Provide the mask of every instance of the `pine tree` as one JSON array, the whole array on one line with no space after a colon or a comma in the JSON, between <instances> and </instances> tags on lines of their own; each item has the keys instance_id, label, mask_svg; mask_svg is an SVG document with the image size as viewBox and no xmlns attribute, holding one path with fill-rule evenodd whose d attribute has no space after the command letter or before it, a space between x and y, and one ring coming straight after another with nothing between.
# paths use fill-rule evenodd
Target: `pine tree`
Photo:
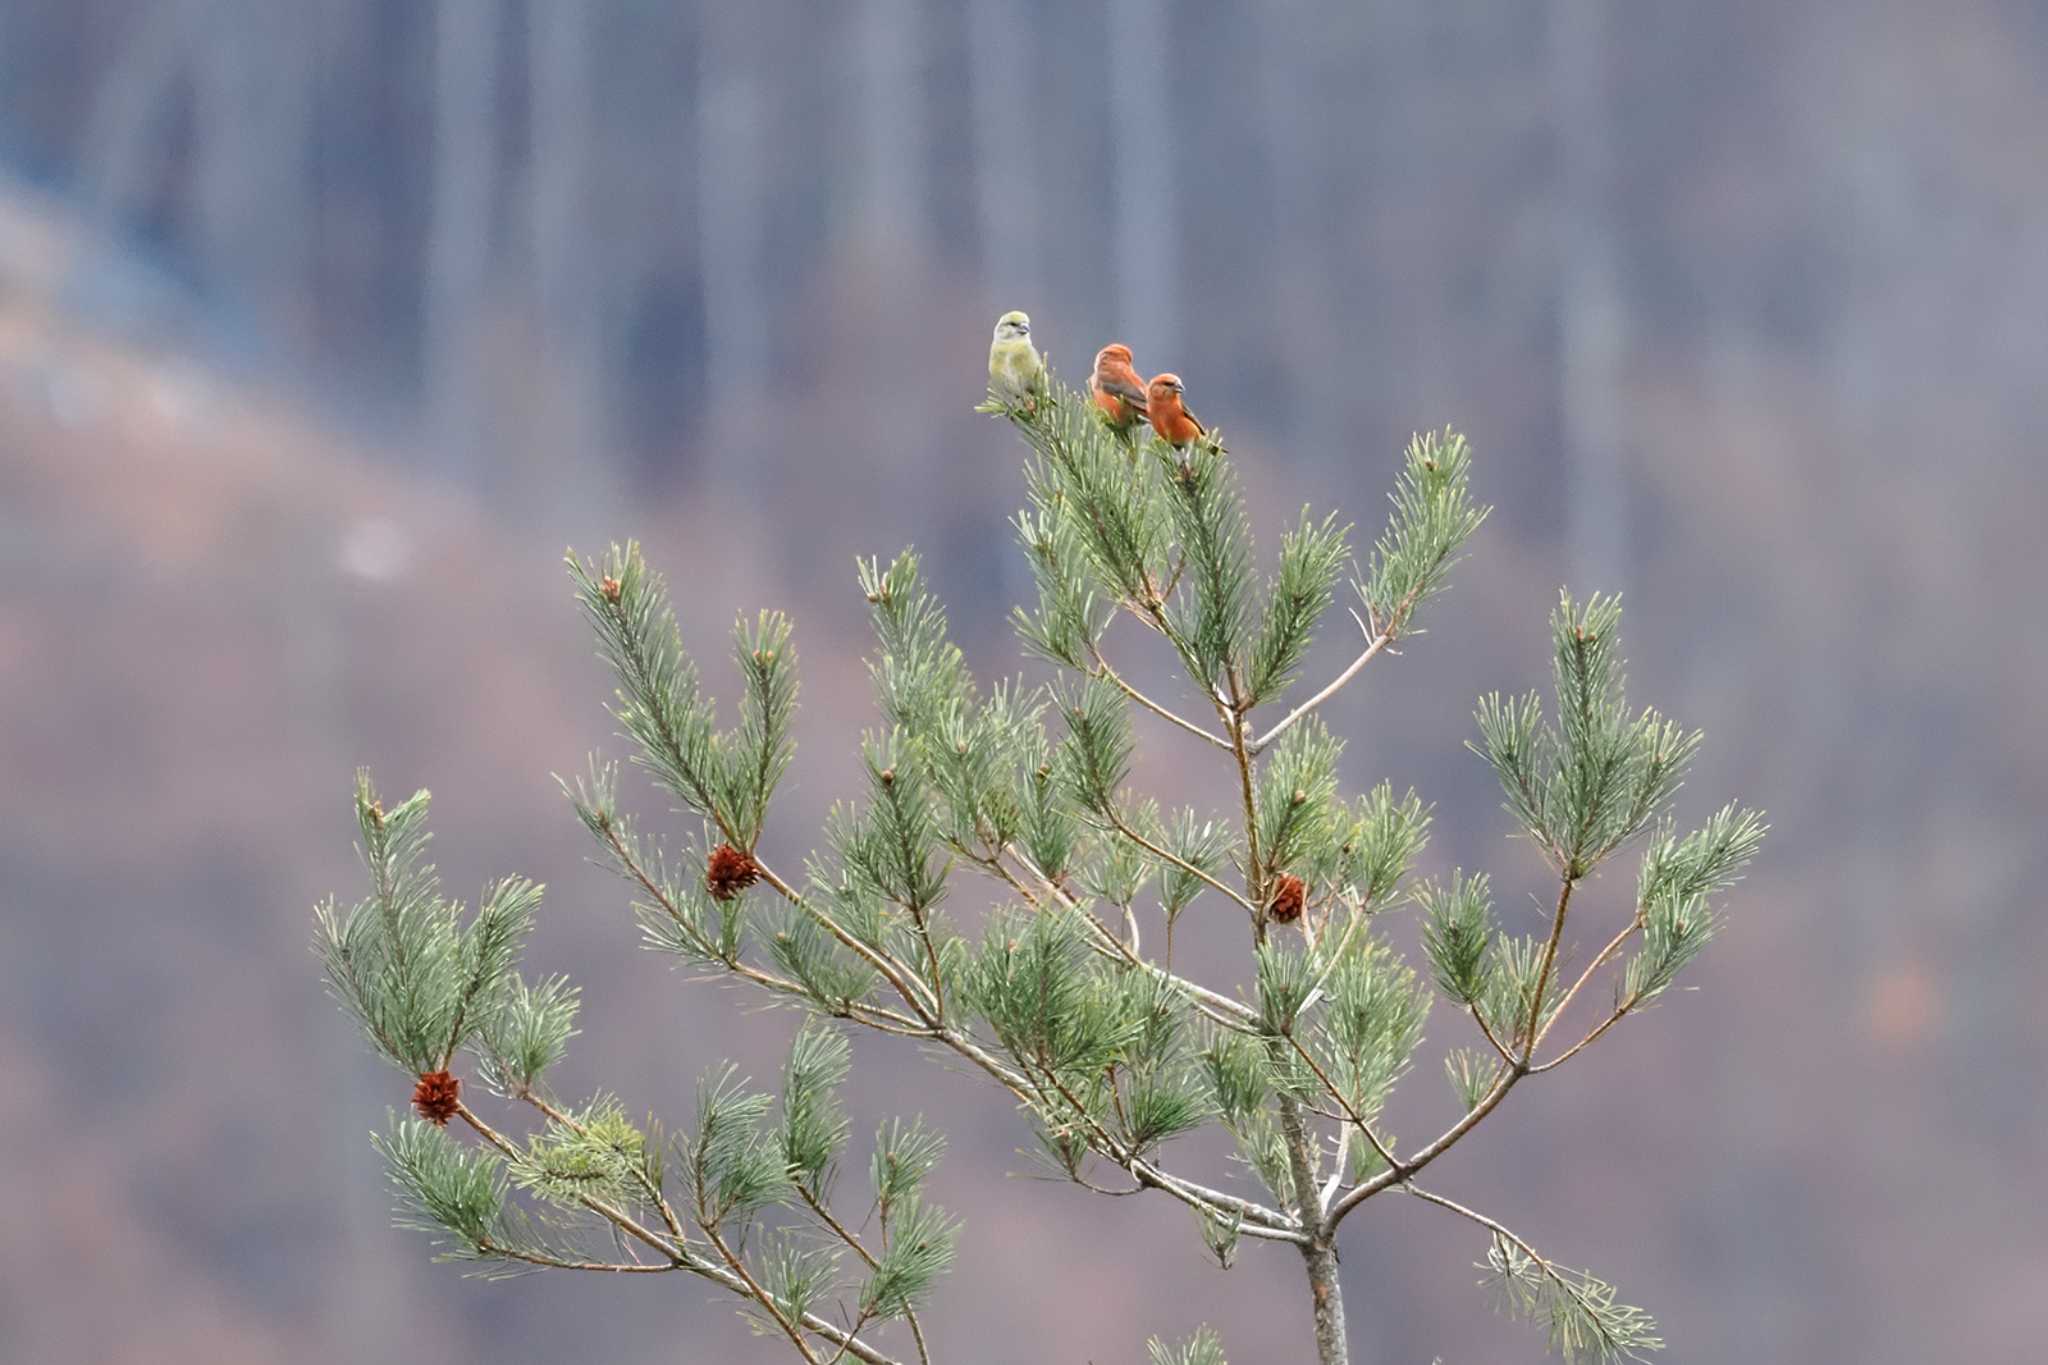
<instances>
[{"instance_id":1,"label":"pine tree","mask_svg":"<svg viewBox=\"0 0 2048 1365\"><path fill-rule=\"evenodd\" d=\"M445 898L426 859L426 792L388 808L359 775L354 808L370 894L351 907L319 906L316 938L330 988L378 1053L412 1079L415 1111L377 1137L406 1219L486 1275L550 1268L693 1276L716 1283L807 1362L934 1360L919 1314L955 1254L958 1225L922 1192L945 1141L918 1121L889 1121L868 1146L866 1219L842 1217L837 1189L853 1138L840 1100L855 1028L903 1038L987 1078L992 1098L1025 1114L1052 1169L1087 1189L1179 1200L1209 1254L1228 1267L1247 1238L1298 1254L1319 1362L1348 1360L1335 1248L1341 1223L1377 1194L1405 1194L1475 1225L1480 1266L1499 1309L1534 1322L1564 1360L1633 1360L1663 1347L1654 1321L1600 1278L1554 1261L1498 1221L1421 1183L1433 1166L1528 1079L1555 1069L1660 997L1721 927L1716 902L1756 852L1765 829L1758 813L1732 804L1681 833L1670 806L1701 737L1623 699L1616 599L1562 595L1553 617L1555 698L1483 696L1473 749L1498 775L1510 813L1557 882L1546 932L1520 937L1498 926L1484 872L1411 883L1432 811L1414 792L1339 790L1340 743L1318 710L1366 666L1412 635L1488 510L1471 499L1468 443L1449 429L1408 446L1386 526L1349 584L1360 652L1327 686L1286 705L1351 560L1348 526L1304 512L1261 582L1233 461L1213 435L1184 452L1110 431L1083 398L1056 382L1027 407L984 404L1029 446L1029 503L1014 524L1036 578L1037 602L1014 617L1025 649L1055 669L1048 684L977 684L913 553L857 566L877 644L868 664L882 721L861 740L866 794L835 809L800 876L771 868L760 847L776 786L791 764L797 668L787 617L768 611L734 629L739 723L722 729L658 578L634 543L568 565L578 600L618 686L612 711L643 774L702 824L698 833L646 831L620 804L618 766L600 759L564 792L602 858L622 878L648 945L802 1013L777 1088L756 1088L725 1062L704 1076L687 1123L635 1122L618 1096L561 1100L546 1079L577 1029L577 988L518 967L542 888L516 877L491 885L472 914ZM1473 1036L1445 1064L1464 1117L1427 1141L1399 1143L1382 1116L1439 1005ZM1129 785L1139 711L1211 753L1223 816L1138 795ZM1174 969L1173 933L1197 904L1243 921L1251 990L1213 990ZM1644 845L1632 900L1592 959L1568 971L1562 950L1581 884L1630 845ZM1202 705L1184 715L1139 692L1110 661L1117 624L1167 647ZM1190 1178L1171 1157L1175 1138L1212 1124L1234 1138L1243 1174ZM1406 963L1375 922L1404 905L1422 918L1425 964ZM1152 1360L1220 1365L1223 1345L1207 1330L1180 1348L1152 1341ZM456 1065L532 1125L513 1133L473 1107ZM995 899L987 914L956 914L953 890L978 878Z\"/></svg>"}]
</instances>

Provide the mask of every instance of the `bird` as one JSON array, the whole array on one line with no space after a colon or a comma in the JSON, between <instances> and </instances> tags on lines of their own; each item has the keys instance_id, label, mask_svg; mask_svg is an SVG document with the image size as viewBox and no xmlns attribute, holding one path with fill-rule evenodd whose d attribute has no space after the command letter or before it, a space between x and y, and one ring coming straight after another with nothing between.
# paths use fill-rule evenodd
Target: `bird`
<instances>
[{"instance_id":1,"label":"bird","mask_svg":"<svg viewBox=\"0 0 2048 1365\"><path fill-rule=\"evenodd\" d=\"M1182 405L1184 386L1178 374L1162 373L1151 378L1146 393L1147 417L1155 432L1169 444L1182 449L1207 433L1203 425Z\"/></svg>"},{"instance_id":2,"label":"bird","mask_svg":"<svg viewBox=\"0 0 2048 1365\"><path fill-rule=\"evenodd\" d=\"M1105 414L1111 426L1120 431L1126 431L1146 418L1147 410L1145 383L1134 367L1131 349L1122 343L1110 343L1097 352L1093 371L1086 384L1094 405Z\"/></svg>"},{"instance_id":3,"label":"bird","mask_svg":"<svg viewBox=\"0 0 2048 1365\"><path fill-rule=\"evenodd\" d=\"M1030 340L1030 319L1024 312L1013 310L1003 314L995 325L989 356L989 389L994 396L1007 405L1035 409L1037 396L1045 390L1046 376L1042 359Z\"/></svg>"}]
</instances>

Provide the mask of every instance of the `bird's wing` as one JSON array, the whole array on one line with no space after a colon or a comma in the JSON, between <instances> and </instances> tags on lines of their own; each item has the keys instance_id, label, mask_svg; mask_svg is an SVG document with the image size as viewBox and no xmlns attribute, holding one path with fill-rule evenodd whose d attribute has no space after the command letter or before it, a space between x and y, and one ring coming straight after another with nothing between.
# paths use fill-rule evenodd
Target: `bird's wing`
<instances>
[{"instance_id":1,"label":"bird's wing","mask_svg":"<svg viewBox=\"0 0 2048 1365\"><path fill-rule=\"evenodd\" d=\"M1100 384L1102 390L1118 398L1140 415L1145 415L1148 409L1145 389L1141 386L1119 378L1112 377Z\"/></svg>"}]
</instances>

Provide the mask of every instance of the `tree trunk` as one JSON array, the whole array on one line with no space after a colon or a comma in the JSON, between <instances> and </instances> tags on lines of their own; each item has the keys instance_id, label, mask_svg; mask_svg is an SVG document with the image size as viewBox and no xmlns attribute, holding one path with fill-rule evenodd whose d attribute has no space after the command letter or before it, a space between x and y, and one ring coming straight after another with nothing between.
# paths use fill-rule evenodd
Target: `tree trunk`
<instances>
[{"instance_id":1,"label":"tree trunk","mask_svg":"<svg viewBox=\"0 0 2048 1365\"><path fill-rule=\"evenodd\" d=\"M1278 1103L1280 1127L1288 1151L1298 1216L1303 1227L1311 1232L1312 1242L1302 1249L1311 1295L1318 1365L1348 1365L1348 1347L1334 1235L1322 1229L1322 1209L1311 1156L1313 1140L1295 1100L1283 1094Z\"/></svg>"},{"instance_id":2,"label":"tree trunk","mask_svg":"<svg viewBox=\"0 0 2048 1365\"><path fill-rule=\"evenodd\" d=\"M1349 1365L1348 1346L1336 1251L1332 1244L1319 1244L1302 1249L1312 1296L1312 1310L1319 1365Z\"/></svg>"}]
</instances>

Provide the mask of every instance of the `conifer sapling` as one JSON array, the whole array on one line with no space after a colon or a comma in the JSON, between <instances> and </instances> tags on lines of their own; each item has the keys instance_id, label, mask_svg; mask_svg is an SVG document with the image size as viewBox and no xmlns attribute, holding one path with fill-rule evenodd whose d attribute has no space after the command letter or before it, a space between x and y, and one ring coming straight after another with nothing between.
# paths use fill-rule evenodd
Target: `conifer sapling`
<instances>
[{"instance_id":1,"label":"conifer sapling","mask_svg":"<svg viewBox=\"0 0 2048 1365\"><path fill-rule=\"evenodd\" d=\"M1410 637L1488 510L1470 499L1471 452L1453 430L1415 437L1395 474L1390 517L1351 584L1356 657L1305 698L1295 688L1350 559L1349 528L1304 512L1261 579L1232 457L1206 437L1177 450L1038 370L1026 323L1008 314L996 340L988 404L1026 443L1028 504L1015 521L1037 596L1014 617L1025 651L1054 671L1046 683L978 684L914 553L857 566L876 647L867 664L881 720L859 743L864 789L832 809L819 850L787 862L788 837L765 838L774 794L792 759L797 666L788 619L773 611L736 623L737 719L723 723L678 632L665 586L633 543L568 565L576 596L617 687L611 711L640 771L699 828L642 827L605 759L563 789L603 863L620 878L646 945L799 1013L778 1085L766 1089L711 1058L690 1117L640 1120L619 1096L561 1097L548 1078L577 1030L580 995L562 977L526 978L519 963L542 889L518 877L486 885L473 911L444 896L426 855L426 793L388 808L359 775L354 806L368 894L316 908L316 943L330 988L374 1051L405 1075L418 1118L393 1118L377 1138L406 1222L485 1275L546 1268L692 1276L737 1299L760 1330L812 1365L974 1359L971 1334L928 1334L922 1316L957 1248L987 1256L924 1191L945 1141L919 1119L893 1119L859 1145L841 1101L854 1029L911 1041L1024 1118L1049 1169L1082 1189L1175 1200L1189 1209L1199 1250L1227 1268L1247 1244L1298 1255L1308 1284L1298 1303L1320 1365L1348 1359L1336 1246L1343 1221L1377 1194L1403 1193L1466 1223L1496 1307L1535 1324L1564 1360L1616 1361L1662 1349L1655 1322L1601 1279L1553 1260L1496 1219L1435 1189L1438 1162L1518 1089L1658 1001L1721 927L1720 900L1759 848L1762 818L1732 803L1686 832L1671 803L1701 737L1623 699L1615 598L1562 596L1552 619L1554 702L1489 693L1478 702L1475 750L1499 777L1508 814L1555 880L1555 898L1530 933L1503 922L1484 872L1410 880L1433 814L1414 792L1343 793L1330 704L1360 671ZM1442 1062L1462 1116L1442 1131L1398 1137L1391 1107L1432 1016L1460 1040ZM1214 783L1163 803L1130 783L1140 741L1194 744ZM1237 944L1240 985L1202 983L1186 972L1188 935ZM1176 692L1141 690L1116 663L1149 643L1180 670ZM1159 1365L1223 1365L1223 1342L1206 1329L1182 1345L1148 1344ZM1229 1134L1239 1161L1208 1169L1177 1139L1212 1125ZM1424 966L1404 962L1380 919L1405 908L1419 917ZM1593 918L1606 943L1582 964L1566 960L1567 928ZM1644 848L1632 891L1591 876L1637 842ZM495 1100L466 1102L458 1068Z\"/></svg>"}]
</instances>

